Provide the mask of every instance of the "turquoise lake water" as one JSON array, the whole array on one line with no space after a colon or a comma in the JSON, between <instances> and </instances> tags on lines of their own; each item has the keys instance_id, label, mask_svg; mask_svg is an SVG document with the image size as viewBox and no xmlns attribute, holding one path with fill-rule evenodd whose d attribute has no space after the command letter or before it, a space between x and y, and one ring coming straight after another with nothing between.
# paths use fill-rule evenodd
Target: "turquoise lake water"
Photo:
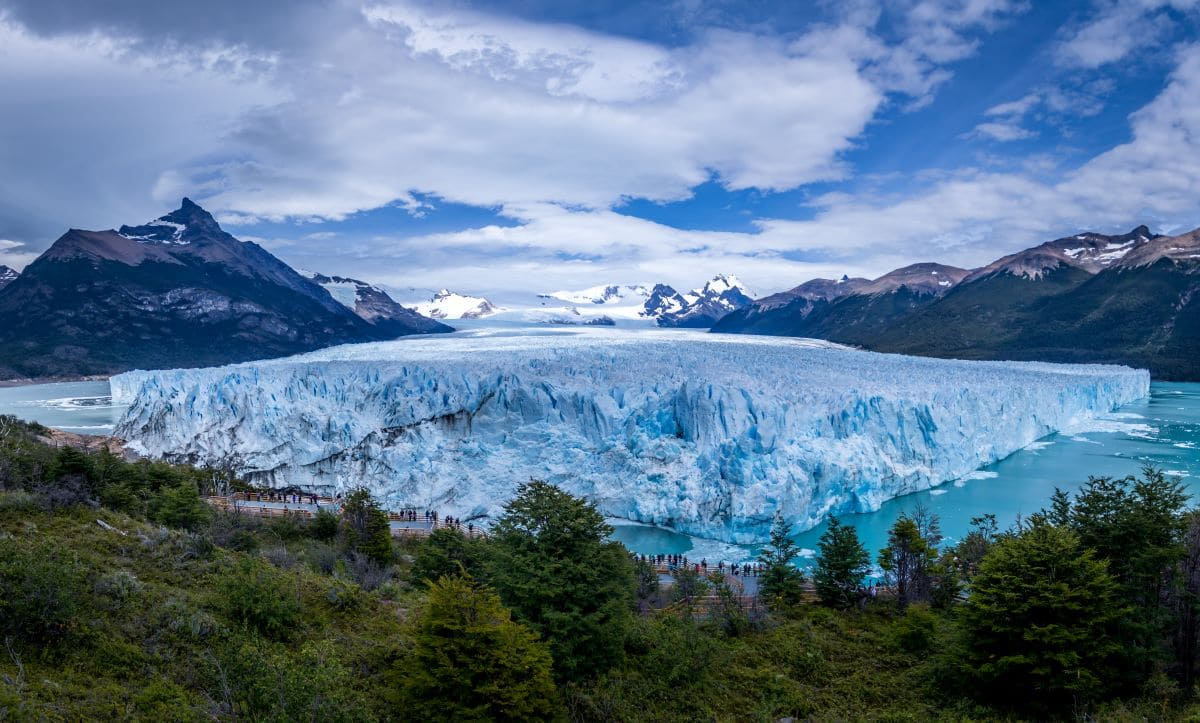
<instances>
[{"instance_id":1,"label":"turquoise lake water","mask_svg":"<svg viewBox=\"0 0 1200 723\"><path fill-rule=\"evenodd\" d=\"M886 532L898 515L922 503L941 517L942 530L950 543L965 533L973 516L994 513L1002 527L1047 505L1055 486L1074 491L1090 476L1121 476L1138 473L1144 465L1153 465L1180 478L1200 503L1200 383L1152 383L1150 397L1126 406L1082 430L1050 436L964 479L886 502L878 512L843 517L843 521L856 527L863 542L873 554L885 544ZM0 412L81 434L109 434L123 409L111 402L107 381L62 383L0 388ZM615 537L638 553L686 553L693 558L744 560L757 553L755 548L692 538L664 528L618 523ZM808 551L815 550L824 526L797 535L797 542Z\"/></svg>"}]
</instances>

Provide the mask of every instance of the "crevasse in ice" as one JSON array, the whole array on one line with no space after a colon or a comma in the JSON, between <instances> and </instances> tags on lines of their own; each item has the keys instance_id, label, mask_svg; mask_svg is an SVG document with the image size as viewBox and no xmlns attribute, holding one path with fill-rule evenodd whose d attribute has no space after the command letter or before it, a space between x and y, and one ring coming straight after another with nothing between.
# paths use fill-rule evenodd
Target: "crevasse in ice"
<instances>
[{"instance_id":1,"label":"crevasse in ice","mask_svg":"<svg viewBox=\"0 0 1200 723\"><path fill-rule=\"evenodd\" d=\"M832 513L872 511L888 499L958 478L1055 431L1149 394L1148 373L1117 366L951 361L867 353L813 341L679 332L572 329L513 335L491 332L338 347L296 357L215 368L125 373L111 379L115 400L131 404L116 430L137 451L155 457L232 467L259 484L332 492L364 485L391 507L430 508L465 518L493 515L524 479L541 478L594 501L606 515L665 525L690 534L733 542L763 541L777 510L803 530Z\"/></svg>"}]
</instances>

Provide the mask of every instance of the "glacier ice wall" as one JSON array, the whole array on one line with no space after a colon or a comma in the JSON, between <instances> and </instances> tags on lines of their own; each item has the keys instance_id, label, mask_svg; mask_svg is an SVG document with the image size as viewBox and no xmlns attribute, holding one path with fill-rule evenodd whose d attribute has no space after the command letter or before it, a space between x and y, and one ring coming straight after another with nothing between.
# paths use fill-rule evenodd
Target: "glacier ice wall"
<instances>
[{"instance_id":1,"label":"glacier ice wall","mask_svg":"<svg viewBox=\"0 0 1200 723\"><path fill-rule=\"evenodd\" d=\"M124 373L110 380L115 400L131 405L115 431L141 453L180 461L232 466L258 484L331 492L364 485L389 505L430 508L465 518L493 515L522 481L537 477L592 499L606 515L666 525L686 533L733 542L763 541L777 509L803 530L832 513L873 511L885 500L961 477L1063 427L1148 395L1149 373L1122 367L938 360L861 352L805 340L663 332L580 329L536 334L472 334L338 347L295 357L215 368Z\"/></svg>"}]
</instances>

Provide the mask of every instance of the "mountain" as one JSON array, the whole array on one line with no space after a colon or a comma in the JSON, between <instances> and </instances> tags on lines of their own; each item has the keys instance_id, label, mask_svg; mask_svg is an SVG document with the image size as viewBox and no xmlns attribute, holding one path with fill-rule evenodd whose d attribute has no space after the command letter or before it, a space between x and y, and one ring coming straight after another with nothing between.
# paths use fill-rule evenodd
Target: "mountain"
<instances>
[{"instance_id":1,"label":"mountain","mask_svg":"<svg viewBox=\"0 0 1200 723\"><path fill-rule=\"evenodd\" d=\"M4 288L18 277L19 273L13 269L5 265L0 264L0 289Z\"/></svg>"},{"instance_id":2,"label":"mountain","mask_svg":"<svg viewBox=\"0 0 1200 723\"><path fill-rule=\"evenodd\" d=\"M449 329L397 324L385 329L368 322L335 300L329 293L254 243L240 241L222 230L210 214L185 197L179 209L147 224L103 231L69 230L0 293L0 376L36 377L111 373L133 368L194 367L293 354L335 344L387 339L402 334Z\"/></svg>"},{"instance_id":3,"label":"mountain","mask_svg":"<svg viewBox=\"0 0 1200 723\"><path fill-rule=\"evenodd\" d=\"M639 304L652 293L643 285L601 285L578 291L558 291L539 294L539 298L552 299L579 305L593 304L598 305L610 304L615 305Z\"/></svg>"},{"instance_id":4,"label":"mountain","mask_svg":"<svg viewBox=\"0 0 1200 723\"><path fill-rule=\"evenodd\" d=\"M656 317L658 325L664 327L697 328L710 328L729 313L750 306L753 300L747 288L734 276L719 274L702 287L681 295L669 286L657 285L645 305L644 315Z\"/></svg>"},{"instance_id":5,"label":"mountain","mask_svg":"<svg viewBox=\"0 0 1200 723\"><path fill-rule=\"evenodd\" d=\"M897 320L938 299L964 279L969 272L963 269L934 263L918 263L898 269L873 280L843 277L839 280L815 279L786 292L767 297L730 314L718 322L712 330L720 332L753 333L833 339L835 335L843 343L866 345Z\"/></svg>"},{"instance_id":6,"label":"mountain","mask_svg":"<svg viewBox=\"0 0 1200 723\"><path fill-rule=\"evenodd\" d=\"M485 298L458 294L443 288L433 295L430 300L416 305L417 311L435 319L474 319L483 318L496 313L501 310Z\"/></svg>"},{"instance_id":7,"label":"mountain","mask_svg":"<svg viewBox=\"0 0 1200 723\"><path fill-rule=\"evenodd\" d=\"M1149 368L1156 378L1200 380L1200 230L1173 237L1157 236L1141 225L1121 236L1086 233L1051 241L1006 257L969 273L937 296L919 296L907 282L888 298L869 294L870 285L835 300L815 302L797 297L780 305L759 303L722 321L713 331L808 336L857 345L878 351L951 358L1117 363Z\"/></svg>"},{"instance_id":8,"label":"mountain","mask_svg":"<svg viewBox=\"0 0 1200 723\"><path fill-rule=\"evenodd\" d=\"M325 289L334 299L377 328L396 332L397 336L413 332L404 330L415 330L420 333L444 332L452 329L396 302L382 289L360 280L337 276L329 276L309 272L304 275Z\"/></svg>"}]
</instances>

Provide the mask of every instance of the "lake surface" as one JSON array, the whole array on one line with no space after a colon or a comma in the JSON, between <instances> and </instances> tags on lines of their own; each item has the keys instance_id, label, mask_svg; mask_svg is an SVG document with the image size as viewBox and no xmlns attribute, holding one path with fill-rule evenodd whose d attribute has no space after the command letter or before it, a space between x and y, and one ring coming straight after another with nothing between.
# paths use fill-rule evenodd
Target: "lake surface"
<instances>
[{"instance_id":1,"label":"lake surface","mask_svg":"<svg viewBox=\"0 0 1200 723\"><path fill-rule=\"evenodd\" d=\"M971 517L994 513L1002 527L1046 506L1056 486L1072 491L1087 481L1088 476L1121 476L1138 473L1144 465L1153 465L1180 478L1200 503L1200 383L1154 383L1149 396L1083 428L1048 437L959 481L889 501L877 512L843 517L842 521L855 527L872 556L885 544L887 531L898 515L921 503L939 515L948 543L966 533ZM111 432L124 407L112 404L107 381L44 384L0 388L0 412L73 432L104 435ZM612 521L617 525L616 538L638 553L684 553L695 558L744 560L756 554L756 548L693 538L663 528ZM796 536L800 545L811 553L823 531L824 525Z\"/></svg>"},{"instance_id":2,"label":"lake surface","mask_svg":"<svg viewBox=\"0 0 1200 723\"><path fill-rule=\"evenodd\" d=\"M116 422L124 409L124 405L113 405L107 381L83 381L4 387L0 387L0 415L10 415L29 421L81 434L106 435L112 432Z\"/></svg>"}]
</instances>

